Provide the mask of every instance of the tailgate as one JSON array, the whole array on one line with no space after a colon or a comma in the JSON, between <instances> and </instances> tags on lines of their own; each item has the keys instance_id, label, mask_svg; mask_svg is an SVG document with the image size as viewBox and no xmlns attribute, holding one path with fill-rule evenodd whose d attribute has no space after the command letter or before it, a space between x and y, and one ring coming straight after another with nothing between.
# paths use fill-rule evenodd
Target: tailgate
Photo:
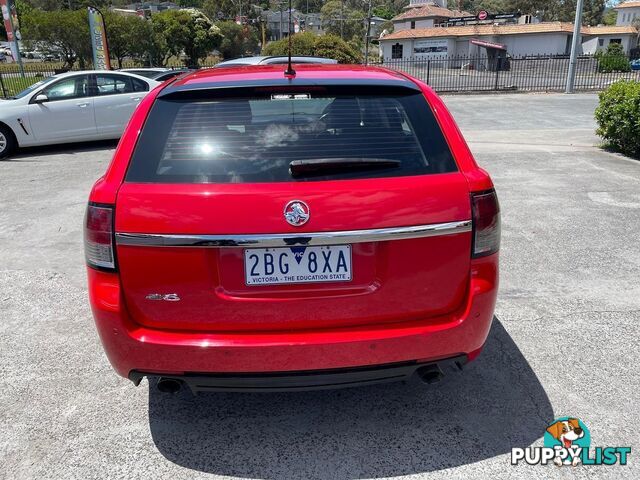
<instances>
[{"instance_id":1,"label":"tailgate","mask_svg":"<svg viewBox=\"0 0 640 480\"><path fill-rule=\"evenodd\" d=\"M468 281L471 243L470 208L467 182L460 172L441 175L379 179L374 189L368 181L322 182L293 185L277 184L251 185L164 185L124 184L119 194L116 212L117 254L127 306L137 322L150 327L198 330L275 330L348 326L392 322L443 314L458 308L464 297ZM244 250L265 247L276 253L316 244L350 245L350 280L266 285L247 285ZM311 211L309 221L301 227L289 226L283 215L284 205L296 198L303 200ZM156 300L149 296L175 294L180 301ZM238 242L258 242L237 247Z\"/></svg>"}]
</instances>

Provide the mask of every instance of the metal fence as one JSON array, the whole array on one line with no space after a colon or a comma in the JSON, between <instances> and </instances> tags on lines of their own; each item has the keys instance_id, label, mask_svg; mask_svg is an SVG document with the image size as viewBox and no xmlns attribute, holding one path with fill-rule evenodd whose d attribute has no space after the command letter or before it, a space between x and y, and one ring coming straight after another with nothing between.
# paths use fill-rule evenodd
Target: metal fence
<instances>
[{"instance_id":1,"label":"metal fence","mask_svg":"<svg viewBox=\"0 0 640 480\"><path fill-rule=\"evenodd\" d=\"M424 81L439 92L506 91L564 91L569 63L569 56L539 56L511 57L502 59L483 56L459 56L425 59L391 60L378 64L389 68L405 72ZM632 79L640 81L640 65L632 67L632 59L627 57L619 58L622 69L617 71L604 72L602 58L594 56L582 56L577 59L575 90L601 90L619 79ZM24 77L20 71L18 65L0 63L0 98L11 97L31 85L47 77L68 70L60 63L44 62L40 63L24 63ZM199 66L203 68L210 67L215 64L207 62ZM134 64L123 64L123 68L141 66Z\"/></svg>"},{"instance_id":2,"label":"metal fence","mask_svg":"<svg viewBox=\"0 0 640 480\"><path fill-rule=\"evenodd\" d=\"M380 64L389 68L405 72L424 81L439 92L502 91L564 91L570 61L568 56L532 56L501 58L492 58L485 56L465 56L425 59L391 60ZM632 64L633 59L628 57L618 57L620 69L608 72L603 57L593 56L582 56L577 58L575 89L580 91L593 90L600 90L621 79L632 79L640 82L640 65Z\"/></svg>"}]
</instances>

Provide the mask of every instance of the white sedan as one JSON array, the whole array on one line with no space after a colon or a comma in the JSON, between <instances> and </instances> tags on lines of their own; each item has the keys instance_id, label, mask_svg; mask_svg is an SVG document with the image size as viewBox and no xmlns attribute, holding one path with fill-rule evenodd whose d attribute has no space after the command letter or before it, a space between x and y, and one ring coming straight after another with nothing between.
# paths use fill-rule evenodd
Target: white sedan
<instances>
[{"instance_id":1,"label":"white sedan","mask_svg":"<svg viewBox=\"0 0 640 480\"><path fill-rule=\"evenodd\" d=\"M99 70L93 71L70 72L49 77L31 86L17 95L6 100L0 100L0 159L6 157L19 147L119 138L135 108L148 92L161 83L153 80L129 73Z\"/></svg>"}]
</instances>

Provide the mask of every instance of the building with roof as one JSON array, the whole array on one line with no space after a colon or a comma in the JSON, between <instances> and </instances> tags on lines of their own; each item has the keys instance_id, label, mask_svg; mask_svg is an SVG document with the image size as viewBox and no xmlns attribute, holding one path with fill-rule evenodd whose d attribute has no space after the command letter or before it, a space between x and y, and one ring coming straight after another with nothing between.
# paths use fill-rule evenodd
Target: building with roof
<instances>
[{"instance_id":1,"label":"building with roof","mask_svg":"<svg viewBox=\"0 0 640 480\"><path fill-rule=\"evenodd\" d=\"M628 55L632 49L637 48L638 37L638 33L634 26L628 25L614 26L582 27L582 54L594 54L599 50L603 50L607 48L610 43L618 43L622 45L623 51Z\"/></svg>"},{"instance_id":2,"label":"building with roof","mask_svg":"<svg viewBox=\"0 0 640 480\"><path fill-rule=\"evenodd\" d=\"M569 53L573 35L573 24L562 22L545 22L522 24L484 24L399 30L380 38L381 54L384 60L399 59L424 59L441 57L489 55L533 56L538 55L564 55ZM582 27L582 53L594 53L599 49L606 48L609 43L620 43L627 54L637 43L637 31L632 25L617 26Z\"/></svg>"},{"instance_id":3,"label":"building with roof","mask_svg":"<svg viewBox=\"0 0 640 480\"><path fill-rule=\"evenodd\" d=\"M640 1L626 1L614 7L617 13L617 18L616 25L621 26L632 25L636 19L640 20Z\"/></svg>"},{"instance_id":4,"label":"building with roof","mask_svg":"<svg viewBox=\"0 0 640 480\"><path fill-rule=\"evenodd\" d=\"M289 18L289 9L273 10L263 10L260 15L265 19L267 30L267 40L272 41L288 37L290 28L292 33L297 33L306 30L307 18L302 12L292 8L290 21ZM320 20L319 14L309 14L309 23L311 23L309 31L318 34L322 33L322 24ZM291 20L291 25L288 24Z\"/></svg>"},{"instance_id":5,"label":"building with roof","mask_svg":"<svg viewBox=\"0 0 640 480\"><path fill-rule=\"evenodd\" d=\"M447 0L410 0L410 4L405 9L405 11L393 18L394 31L399 31L411 29L417 29L428 28L440 25L447 22L450 18L470 16L473 15L469 12L447 9Z\"/></svg>"}]
</instances>

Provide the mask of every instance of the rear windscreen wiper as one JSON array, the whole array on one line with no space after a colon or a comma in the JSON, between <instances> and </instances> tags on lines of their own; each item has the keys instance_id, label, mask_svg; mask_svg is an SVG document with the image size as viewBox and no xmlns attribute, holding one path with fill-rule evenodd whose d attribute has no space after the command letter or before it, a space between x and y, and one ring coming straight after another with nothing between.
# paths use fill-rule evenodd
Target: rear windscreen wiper
<instances>
[{"instance_id":1,"label":"rear windscreen wiper","mask_svg":"<svg viewBox=\"0 0 640 480\"><path fill-rule=\"evenodd\" d=\"M293 178L328 175L336 173L342 173L354 171L396 168L401 166L401 161L389 159L371 158L318 158L314 159L296 160L289 163L289 170Z\"/></svg>"}]
</instances>

